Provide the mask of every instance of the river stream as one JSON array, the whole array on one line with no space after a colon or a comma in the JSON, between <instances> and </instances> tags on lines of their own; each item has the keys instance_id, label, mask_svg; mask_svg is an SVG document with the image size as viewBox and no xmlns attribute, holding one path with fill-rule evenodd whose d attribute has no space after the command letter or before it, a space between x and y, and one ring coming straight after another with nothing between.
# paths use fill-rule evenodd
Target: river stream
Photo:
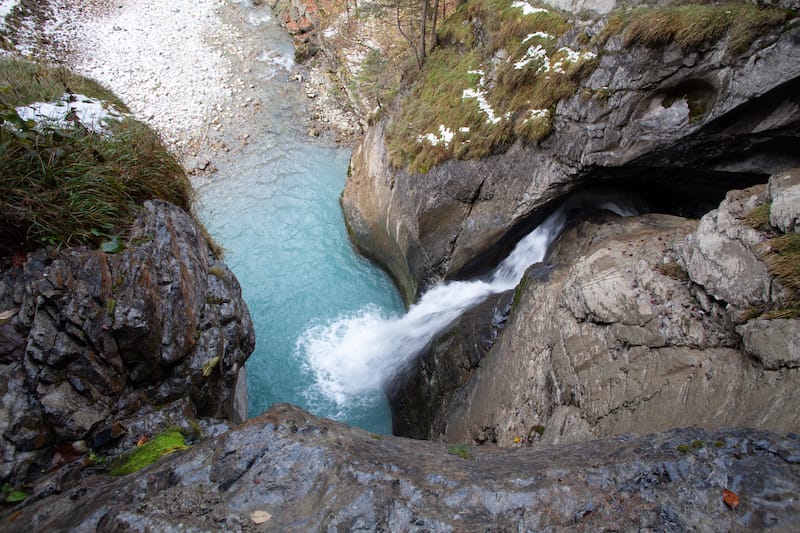
<instances>
[{"instance_id":1,"label":"river stream","mask_svg":"<svg viewBox=\"0 0 800 533\"><path fill-rule=\"evenodd\" d=\"M257 346L247 363L250 416L256 415L278 402L294 403L318 414L381 433L391 433L391 418L386 399L380 388L360 391L345 398L332 398L321 391L313 364L308 358L301 341L306 332L338 317L368 307L388 317L402 312L402 301L387 276L355 253L348 240L339 202L347 171L350 152L308 137L302 126L306 99L300 84L292 80L293 50L290 40L266 9L243 6L230 12L241 32L236 45L256 52L243 55L242 63L233 65L234 70L248 75L255 87L239 98L256 102L247 121L247 143L239 146L227 157L214 161L218 169L214 176L198 188L197 212L212 234L226 250L226 261L238 278L255 325ZM229 133L231 146L235 143L235 132Z\"/></svg>"}]
</instances>

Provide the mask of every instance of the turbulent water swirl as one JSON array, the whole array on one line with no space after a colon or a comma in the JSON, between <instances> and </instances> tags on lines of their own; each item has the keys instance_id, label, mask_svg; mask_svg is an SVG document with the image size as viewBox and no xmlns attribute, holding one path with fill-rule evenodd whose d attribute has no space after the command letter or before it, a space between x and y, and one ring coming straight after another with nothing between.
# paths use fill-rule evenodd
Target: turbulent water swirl
<instances>
[{"instance_id":1,"label":"turbulent water swirl","mask_svg":"<svg viewBox=\"0 0 800 533\"><path fill-rule=\"evenodd\" d=\"M309 398L324 397L343 406L357 397L379 389L417 356L428 343L464 312L492 295L512 289L518 284L529 266L543 260L550 245L564 227L571 211L591 206L625 216L636 213L630 201L601 199L589 196L576 196L569 200L517 244L511 254L485 279L439 283L429 290L403 316L388 316L373 306L367 306L355 313L344 314L326 324L309 327L297 341L296 356L305 360L308 369L315 377L316 383L307 393Z\"/></svg>"}]
</instances>

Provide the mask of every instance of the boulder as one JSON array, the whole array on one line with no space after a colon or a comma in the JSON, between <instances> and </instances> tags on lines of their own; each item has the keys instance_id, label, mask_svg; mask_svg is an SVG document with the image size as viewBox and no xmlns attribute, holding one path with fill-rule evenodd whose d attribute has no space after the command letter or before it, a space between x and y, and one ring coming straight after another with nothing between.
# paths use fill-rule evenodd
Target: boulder
<instances>
[{"instance_id":1,"label":"boulder","mask_svg":"<svg viewBox=\"0 0 800 533\"><path fill-rule=\"evenodd\" d=\"M535 276L531 269L518 288L507 324L466 382L427 418L438 421L438 425L417 429L431 438L450 442L493 443L507 447L579 441L629 432L643 433L687 425L707 427L746 426L789 432L799 424L800 401L795 393L800 381L795 352L798 319L758 321L736 329L729 305L715 296L720 284L702 285L684 265L680 251L696 245L699 234L711 226L708 221L732 216L724 206L699 222L666 215L648 215L626 218L604 216L571 225L563 234L546 261L552 264L548 277ZM737 252L728 246L713 256L718 263L729 263L724 254ZM435 383L443 377L429 370L424 379ZM732 193L728 199L749 197L750 191L739 195ZM770 287L771 279L764 267L764 283ZM459 351L447 355L457 360ZM744 336L745 350L739 349Z\"/></svg>"},{"instance_id":2,"label":"boulder","mask_svg":"<svg viewBox=\"0 0 800 533\"><path fill-rule=\"evenodd\" d=\"M59 494L31 496L42 498L2 518L6 532L44 531L365 531L554 530L587 531L610 530L758 530L771 527L786 531L800 529L800 504L795 496L800 489L800 438L795 434L781 435L760 431L683 429L637 437L625 436L578 444L514 450L460 447L376 435L312 416L296 407L278 405L245 425L170 456L140 472L117 478L97 476Z\"/></svg>"},{"instance_id":3,"label":"boulder","mask_svg":"<svg viewBox=\"0 0 800 533\"><path fill-rule=\"evenodd\" d=\"M213 253L192 216L164 201L148 201L133 226L120 253L110 253L86 247L32 251L21 268L13 265L0 271L0 309L18 310L4 326L11 341L2 346L0 373L0 395L5 408L0 424L3 467L0 478L17 482L27 478L28 452L39 451L44 462L57 443L87 441L105 445L126 431L111 428L140 411L145 405L164 405L187 398L194 416L241 420L247 415L235 411L235 384L243 378L242 366L254 347L254 330L237 281L229 269Z\"/></svg>"}]
</instances>

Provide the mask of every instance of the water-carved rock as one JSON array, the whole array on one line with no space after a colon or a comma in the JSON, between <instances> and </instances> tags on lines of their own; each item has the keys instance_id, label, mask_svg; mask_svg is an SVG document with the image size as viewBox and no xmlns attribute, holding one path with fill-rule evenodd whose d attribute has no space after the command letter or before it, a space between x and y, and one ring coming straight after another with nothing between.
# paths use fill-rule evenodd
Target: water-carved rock
<instances>
[{"instance_id":1,"label":"water-carved rock","mask_svg":"<svg viewBox=\"0 0 800 533\"><path fill-rule=\"evenodd\" d=\"M698 222L662 214L628 218L593 218L566 229L546 261L554 265L547 279L535 279L530 271L520 285L508 323L469 380L427 417L439 423L419 430L433 439L482 443L489 439L503 446L576 441L626 432L646 432L693 424L710 427L744 425L788 432L798 426L800 407L795 392L800 382L798 344L800 321L796 317L797 294L774 276L760 251L779 228L754 229L749 223L751 213L762 211L772 199L765 185L730 193L718 208ZM757 317L763 310L790 318ZM441 376L428 371L427 380L435 383ZM796 217L800 204L790 210L789 217Z\"/></svg>"}]
</instances>

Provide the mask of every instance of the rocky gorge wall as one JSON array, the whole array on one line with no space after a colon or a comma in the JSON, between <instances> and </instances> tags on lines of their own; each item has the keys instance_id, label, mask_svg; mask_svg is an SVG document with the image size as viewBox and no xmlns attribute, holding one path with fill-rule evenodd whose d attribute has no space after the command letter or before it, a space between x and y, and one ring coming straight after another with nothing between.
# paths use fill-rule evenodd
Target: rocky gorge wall
<instances>
[{"instance_id":1,"label":"rocky gorge wall","mask_svg":"<svg viewBox=\"0 0 800 533\"><path fill-rule=\"evenodd\" d=\"M504 328L483 340L487 345L476 358L475 325L459 323L439 339L421 361L421 371L411 373L395 396L394 415L409 436L456 442L495 443L507 447L547 443L572 442L629 432L640 433L690 425L713 428L745 426L792 432L800 426L798 399L800 324L793 311L779 312L797 304L796 290L767 272L773 237L794 226L800 204L791 199L800 191L800 171L776 174L769 184L731 192L718 208L698 221L658 214L621 218L605 213L571 225L546 259L549 268L532 267L517 290ZM747 222L749 212L774 205L773 225L756 230ZM407 398L432 397L427 406L411 405ZM451 366L469 369L452 380ZM784 212L787 201L795 207Z\"/></svg>"},{"instance_id":2,"label":"rocky gorge wall","mask_svg":"<svg viewBox=\"0 0 800 533\"><path fill-rule=\"evenodd\" d=\"M37 478L39 470L54 472L57 479L62 465L91 451L101 454L134 448L137 439L176 425L199 437L198 419L243 421L246 417L246 383L244 363L255 345L253 327L237 281L223 262L216 257L192 216L164 201L148 201L119 253L86 248L38 250L3 267L0 273L0 361L0 447L3 459L0 477L14 487Z\"/></svg>"},{"instance_id":3,"label":"rocky gorge wall","mask_svg":"<svg viewBox=\"0 0 800 533\"><path fill-rule=\"evenodd\" d=\"M556 108L553 133L535 145L517 140L506 152L477 160L449 160L422 175L389 166L385 136L386 119L368 131L362 144L355 149L342 204L356 244L366 254L384 264L396 280L408 302L436 280L458 278L487 271L518 238L542 219L545 206L582 185L620 179L639 183L643 189L659 187L677 200L673 206L700 196L702 190L716 190L717 203L725 191L764 181L774 172L797 165L798 113L797 91L800 81L800 21L795 18L776 32L761 36L745 54L730 53L724 40L697 51L685 52L674 44L659 48L623 45L622 35L611 36L600 52L598 65L572 97L560 101ZM578 31L565 33L564 46L577 37ZM584 32L599 33L603 24L583 28Z\"/></svg>"},{"instance_id":4,"label":"rocky gorge wall","mask_svg":"<svg viewBox=\"0 0 800 533\"><path fill-rule=\"evenodd\" d=\"M761 35L746 52L734 52L726 39L688 51L673 43L654 47L626 44L621 35L612 35L599 51L599 62L574 95L557 103L552 133L536 144L517 140L504 152L477 160L449 160L423 174L391 167L386 137L391 114L367 132L364 142L356 149L342 203L356 245L391 271L408 303L436 281L483 275L568 194L580 189L619 190L637 195L652 214L630 219L591 218L574 224L561 238L544 265L533 267L514 294L502 295L469 312L429 347L406 373L388 387L395 431L409 437L512 447L584 440L628 432L642 433L689 425L719 427L739 425L791 432L800 427L794 395L799 379L793 362L799 338L795 288L777 279L769 257L770 238L794 232L792 223L777 223L755 229L748 218L755 209L783 211L797 192L784 192L778 182L795 183L796 150L800 121L799 83L800 25L795 17L779 29ZM590 36L603 31L602 20L575 24ZM572 45L578 29L566 33L559 45ZM791 208L781 217L792 221L798 208ZM698 224L695 219L720 205Z\"/></svg>"}]
</instances>

